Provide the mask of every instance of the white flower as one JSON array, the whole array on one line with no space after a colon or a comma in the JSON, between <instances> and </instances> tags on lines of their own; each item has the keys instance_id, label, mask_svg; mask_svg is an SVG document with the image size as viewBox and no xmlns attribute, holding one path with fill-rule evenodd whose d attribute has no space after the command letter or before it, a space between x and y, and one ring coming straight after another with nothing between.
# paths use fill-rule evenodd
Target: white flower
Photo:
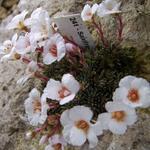
<instances>
[{"instance_id":1,"label":"white flower","mask_svg":"<svg viewBox=\"0 0 150 150\"><path fill-rule=\"evenodd\" d=\"M49 138L49 142L50 144L45 147L45 150L64 150L64 145L65 147L66 143L63 137L57 134Z\"/></svg>"},{"instance_id":2,"label":"white flower","mask_svg":"<svg viewBox=\"0 0 150 150\"><path fill-rule=\"evenodd\" d=\"M121 4L122 3L119 3L115 0L107 0L103 1L100 5L99 3L99 6L97 10L97 15L100 17L104 17L111 14L116 14L121 12L119 9L119 8Z\"/></svg>"},{"instance_id":3,"label":"white flower","mask_svg":"<svg viewBox=\"0 0 150 150\"><path fill-rule=\"evenodd\" d=\"M113 98L114 101L121 101L126 104L130 106L135 108L136 107L141 107L145 108L150 106L150 86L149 82L142 78L138 78L133 76L127 76L120 80L119 86L114 93Z\"/></svg>"},{"instance_id":4,"label":"white flower","mask_svg":"<svg viewBox=\"0 0 150 150\"><path fill-rule=\"evenodd\" d=\"M87 21L91 20L93 16L96 12L98 7L98 4L94 4L91 8L90 5L86 4L84 7L82 12L81 13L81 17L83 21Z\"/></svg>"},{"instance_id":5,"label":"white flower","mask_svg":"<svg viewBox=\"0 0 150 150\"><path fill-rule=\"evenodd\" d=\"M30 18L26 20L26 22L31 28L30 37L30 41L32 44L36 44L40 46L40 47L44 46L45 42L45 40L46 40L51 36L52 32L51 24L48 12L42 9L42 8L38 8L32 13Z\"/></svg>"},{"instance_id":6,"label":"white flower","mask_svg":"<svg viewBox=\"0 0 150 150\"><path fill-rule=\"evenodd\" d=\"M21 35L21 37L20 35L16 43L15 48L15 49L17 53L22 55L26 54L30 52L32 52L36 49L35 48L34 49L30 43L29 35L27 34L24 36Z\"/></svg>"},{"instance_id":7,"label":"white flower","mask_svg":"<svg viewBox=\"0 0 150 150\"><path fill-rule=\"evenodd\" d=\"M45 95L50 99L59 101L60 105L66 104L67 103L74 99L76 95L80 88L80 85L76 79L70 74L64 74L61 81L62 82L51 79L49 80L45 89L44 90Z\"/></svg>"},{"instance_id":8,"label":"white flower","mask_svg":"<svg viewBox=\"0 0 150 150\"><path fill-rule=\"evenodd\" d=\"M36 89L35 88L29 93L29 97L25 100L25 111L27 115L28 119L28 121L29 121L31 125L36 126L39 124L43 124L47 118L47 113L48 107L49 109L47 102L46 103L46 98L43 94L40 98L40 92Z\"/></svg>"},{"instance_id":9,"label":"white flower","mask_svg":"<svg viewBox=\"0 0 150 150\"><path fill-rule=\"evenodd\" d=\"M11 52L1 57L0 61L3 62L7 62L5 61L11 60L15 61L16 60L20 60L22 56L16 52L14 48L11 49L13 50L9 51Z\"/></svg>"},{"instance_id":10,"label":"white flower","mask_svg":"<svg viewBox=\"0 0 150 150\"><path fill-rule=\"evenodd\" d=\"M61 116L60 121L64 128L63 129L63 135L66 141L67 142L75 146L79 146L83 145L86 141L87 140L88 140L90 149L91 148L93 148L97 145L98 141L98 138L96 137L102 134L102 131L101 126L97 125L98 124L93 124L90 122L93 116L93 114L91 110L87 107L83 106L76 106L72 108L72 109L64 111Z\"/></svg>"},{"instance_id":11,"label":"white flower","mask_svg":"<svg viewBox=\"0 0 150 150\"><path fill-rule=\"evenodd\" d=\"M25 18L28 13L29 12L25 10L20 14L15 16L12 20L7 26L8 29L14 29L27 30L26 23L25 22Z\"/></svg>"},{"instance_id":12,"label":"white flower","mask_svg":"<svg viewBox=\"0 0 150 150\"><path fill-rule=\"evenodd\" d=\"M21 84L21 85L25 83L28 79L33 77L36 71L37 72L39 69L39 67L37 63L38 62L32 61L28 64L26 71L25 70L25 75L22 77L17 81L17 84Z\"/></svg>"},{"instance_id":13,"label":"white flower","mask_svg":"<svg viewBox=\"0 0 150 150\"><path fill-rule=\"evenodd\" d=\"M134 124L137 120L137 116L134 108L132 108L120 102L107 102L105 106L107 111L108 111L108 112L100 114L98 117L98 121L99 121L103 129L109 129L112 133L117 134L124 134L126 130L128 125L130 125Z\"/></svg>"},{"instance_id":14,"label":"white flower","mask_svg":"<svg viewBox=\"0 0 150 150\"><path fill-rule=\"evenodd\" d=\"M8 40L4 41L2 46L0 46L0 54L4 55L9 54L14 46L15 46L18 36L17 34L14 34L11 40Z\"/></svg>"},{"instance_id":15,"label":"white flower","mask_svg":"<svg viewBox=\"0 0 150 150\"><path fill-rule=\"evenodd\" d=\"M17 60L21 59L22 56L16 52L15 47L18 36L16 33L12 38L11 42L10 40L5 41L3 44L4 45L0 47L0 53L2 56L0 60L2 62L4 62L10 60Z\"/></svg>"},{"instance_id":16,"label":"white flower","mask_svg":"<svg viewBox=\"0 0 150 150\"><path fill-rule=\"evenodd\" d=\"M66 49L65 42L63 38L60 34L57 33L53 35L46 43L44 47L43 58L44 65L45 64L50 64L57 60L58 61L59 61L64 57L66 53Z\"/></svg>"},{"instance_id":17,"label":"white flower","mask_svg":"<svg viewBox=\"0 0 150 150\"><path fill-rule=\"evenodd\" d=\"M26 19L26 23L29 27L30 26L36 23L38 19L42 19L41 17L45 16L44 17L43 19L47 19L49 20L49 16L47 11L43 9L41 8L43 7L38 7L40 8L35 9L32 13L30 17L31 18Z\"/></svg>"}]
</instances>

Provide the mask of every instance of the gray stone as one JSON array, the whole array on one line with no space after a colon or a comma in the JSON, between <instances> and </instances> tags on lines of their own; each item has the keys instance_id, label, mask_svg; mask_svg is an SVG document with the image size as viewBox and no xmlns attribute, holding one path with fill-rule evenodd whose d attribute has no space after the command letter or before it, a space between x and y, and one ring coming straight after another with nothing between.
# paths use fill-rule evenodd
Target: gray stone
<instances>
[{"instance_id":1,"label":"gray stone","mask_svg":"<svg viewBox=\"0 0 150 150\"><path fill-rule=\"evenodd\" d=\"M10 62L8 63L0 64L0 96L0 119L1 117L0 126L0 150L32 150L35 146L39 150L38 143L35 141L32 146L30 141L26 141L24 138L25 133L30 127L21 120L20 115L24 115L24 109L23 105L26 98L29 92L34 86L39 87L41 83L37 80L30 80L22 87L16 85L16 82L24 72L25 65L21 63L17 62ZM122 0L122 10L126 13L123 13L123 18L125 26L123 33L124 39L121 46L126 46L135 47L141 50L150 47L150 8L150 0ZM113 135L109 132L105 132L103 136L100 137L98 146L93 150L149 150L150 133L150 115L146 113L140 112L138 122L133 126L129 128L126 134L121 136ZM14 9L13 14L4 19L0 26L0 43L6 39L11 37L12 32L5 29L6 24L10 21L12 17L20 11L26 9L31 12L38 7L42 7L47 10L51 16L58 16L64 14L77 13L81 11L83 7L87 0L63 0L20 0L18 8ZM114 39L114 26L115 28L114 20L108 18L108 19L102 21L102 23L107 25L104 29L106 33L110 40ZM85 146L78 149L88 150L87 143Z\"/></svg>"},{"instance_id":2,"label":"gray stone","mask_svg":"<svg viewBox=\"0 0 150 150\"><path fill-rule=\"evenodd\" d=\"M121 44L124 47L134 47L140 50L149 48L150 46L150 25L149 27L150 21L150 1L148 0L122 0L121 11L122 9L122 18L124 26L123 33L123 40ZM103 31L104 29L105 36L109 41L118 42L114 40L116 39L116 28L117 27L115 19L112 17L107 17L103 19L101 19L101 21L103 25Z\"/></svg>"}]
</instances>

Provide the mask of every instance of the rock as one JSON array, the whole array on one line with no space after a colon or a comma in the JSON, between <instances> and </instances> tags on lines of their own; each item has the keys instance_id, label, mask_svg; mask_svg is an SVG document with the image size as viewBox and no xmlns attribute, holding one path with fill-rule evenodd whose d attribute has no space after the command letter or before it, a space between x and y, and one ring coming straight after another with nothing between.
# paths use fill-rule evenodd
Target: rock
<instances>
[{"instance_id":1,"label":"rock","mask_svg":"<svg viewBox=\"0 0 150 150\"><path fill-rule=\"evenodd\" d=\"M0 6L0 20L4 19L7 15L7 10L3 7Z\"/></svg>"},{"instance_id":2,"label":"rock","mask_svg":"<svg viewBox=\"0 0 150 150\"><path fill-rule=\"evenodd\" d=\"M0 21L5 18L7 17L5 16L8 16L11 12L12 14L12 10L14 10L16 6L16 5L18 2L18 0L0 0Z\"/></svg>"},{"instance_id":3,"label":"rock","mask_svg":"<svg viewBox=\"0 0 150 150\"><path fill-rule=\"evenodd\" d=\"M1 134L0 142L0 150L12 150L16 149L16 145L15 145L17 141L15 141L16 139L22 131L20 131L26 128L24 121L21 120L20 115L23 115L24 109L23 105L24 101L27 97L29 92L33 87L37 85L38 87L38 82L31 80L26 84L23 86L17 86L16 82L21 76L24 73L25 65L21 63L15 62L8 62L10 63L6 63L0 64L0 73L2 74L0 78L0 92L1 96L0 105L0 116L1 120L0 125L0 136ZM24 136L21 137L24 138Z\"/></svg>"},{"instance_id":4,"label":"rock","mask_svg":"<svg viewBox=\"0 0 150 150\"><path fill-rule=\"evenodd\" d=\"M9 8L14 7L12 6L17 4L19 0L3 0L2 5L4 6L2 7Z\"/></svg>"},{"instance_id":5,"label":"rock","mask_svg":"<svg viewBox=\"0 0 150 150\"><path fill-rule=\"evenodd\" d=\"M149 27L150 21L150 13L149 15L150 9L150 1L148 0L123 0L122 3L121 7L122 13L122 18L124 26L123 33L123 40L121 44L124 47L134 47L140 50L147 49L150 47L150 25ZM116 40L116 23L115 19L112 19L112 17L108 17L104 19L102 19L102 21L106 37L113 42L115 38Z\"/></svg>"},{"instance_id":6,"label":"rock","mask_svg":"<svg viewBox=\"0 0 150 150\"><path fill-rule=\"evenodd\" d=\"M2 4L3 0L0 0L0 6Z\"/></svg>"},{"instance_id":7,"label":"rock","mask_svg":"<svg viewBox=\"0 0 150 150\"><path fill-rule=\"evenodd\" d=\"M40 85L39 80L30 80L22 87L16 85L16 81L24 74L25 65L21 63L17 62L10 62L8 63L0 64L0 96L0 115L1 119L0 124L0 150L30 150L34 149L34 145L38 146L37 142L32 146L30 140L28 143L24 138L25 133L28 129L30 127L21 120L20 115L24 115L24 109L23 105L26 98L29 92L34 86L39 87ZM150 47L150 17L149 13L150 9L150 0L122 0L122 10L126 13L123 13L123 21L125 25L124 29L123 34L124 39L121 46L128 46L137 48L141 50L145 49ZM100 138L98 146L93 150L149 150L150 132L150 125L149 121L150 119L150 115L143 113L139 113L139 120L134 126L130 127L125 135L119 136L113 135L109 132L105 132L103 136ZM87 0L63 0L20 0L18 6L11 15L6 18L0 25L0 42L3 42L5 39L10 38L13 32L5 29L6 24L10 21L12 17L20 11L27 9L31 13L34 9L38 7L42 7L47 10L51 16L58 16L64 14L79 13L82 9ZM110 40L114 39L114 26L115 28L114 20L109 18L105 20L102 20L102 23L108 25L103 29L106 31L106 35L110 38ZM82 149L88 150L87 144ZM6 7L10 6L8 3ZM0 13L1 15L1 8Z\"/></svg>"}]
</instances>

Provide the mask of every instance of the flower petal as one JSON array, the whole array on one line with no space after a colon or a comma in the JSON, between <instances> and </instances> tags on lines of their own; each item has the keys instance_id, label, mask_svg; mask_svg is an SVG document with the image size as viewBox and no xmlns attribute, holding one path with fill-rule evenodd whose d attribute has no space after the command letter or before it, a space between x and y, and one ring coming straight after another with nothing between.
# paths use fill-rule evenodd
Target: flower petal
<instances>
[{"instance_id":1,"label":"flower petal","mask_svg":"<svg viewBox=\"0 0 150 150\"><path fill-rule=\"evenodd\" d=\"M64 74L62 78L62 84L70 90L71 92L76 94L79 90L80 89L80 85L76 79L70 74Z\"/></svg>"},{"instance_id":2,"label":"flower petal","mask_svg":"<svg viewBox=\"0 0 150 150\"><path fill-rule=\"evenodd\" d=\"M77 127L72 127L70 133L70 141L73 146L80 146L84 144L86 140L86 136L84 132L83 131L76 128Z\"/></svg>"},{"instance_id":3,"label":"flower petal","mask_svg":"<svg viewBox=\"0 0 150 150\"><path fill-rule=\"evenodd\" d=\"M105 105L107 111L109 112L120 111L124 111L129 113L130 114L135 114L135 112L134 108L133 108L129 106L124 104L125 103L119 102L115 101L117 102L107 102Z\"/></svg>"},{"instance_id":4,"label":"flower petal","mask_svg":"<svg viewBox=\"0 0 150 150\"><path fill-rule=\"evenodd\" d=\"M127 76L121 79L119 83L119 86L122 87L126 87L127 89L131 87L131 82L137 77L132 76L128 75L130 76Z\"/></svg>"},{"instance_id":5,"label":"flower petal","mask_svg":"<svg viewBox=\"0 0 150 150\"><path fill-rule=\"evenodd\" d=\"M67 143L71 144L70 137L70 133L73 126L71 125L66 125L63 130L62 133L64 138Z\"/></svg>"},{"instance_id":6,"label":"flower petal","mask_svg":"<svg viewBox=\"0 0 150 150\"><path fill-rule=\"evenodd\" d=\"M92 14L95 14L97 10L99 5L96 3L92 6Z\"/></svg>"},{"instance_id":7,"label":"flower petal","mask_svg":"<svg viewBox=\"0 0 150 150\"><path fill-rule=\"evenodd\" d=\"M61 99L59 103L61 104L59 105L63 105L71 101L75 98L76 95L74 94L72 94L68 96L62 99Z\"/></svg>"},{"instance_id":8,"label":"flower petal","mask_svg":"<svg viewBox=\"0 0 150 150\"><path fill-rule=\"evenodd\" d=\"M33 99L31 99L30 97L26 99L24 104L25 108L25 109L26 114L30 114L29 115L34 113L33 110L33 104L32 106Z\"/></svg>"},{"instance_id":9,"label":"flower petal","mask_svg":"<svg viewBox=\"0 0 150 150\"><path fill-rule=\"evenodd\" d=\"M40 100L40 92L35 88L33 89L32 90L29 95L29 97L33 99L37 99Z\"/></svg>"},{"instance_id":10,"label":"flower petal","mask_svg":"<svg viewBox=\"0 0 150 150\"><path fill-rule=\"evenodd\" d=\"M131 86L132 88L139 89L143 87L150 87L150 85L148 81L142 78L136 78L132 81Z\"/></svg>"},{"instance_id":11,"label":"flower petal","mask_svg":"<svg viewBox=\"0 0 150 150\"><path fill-rule=\"evenodd\" d=\"M40 112L38 113L34 113L33 115L29 115L28 118L29 121L32 126L37 126L39 124Z\"/></svg>"},{"instance_id":12,"label":"flower petal","mask_svg":"<svg viewBox=\"0 0 150 150\"><path fill-rule=\"evenodd\" d=\"M145 108L150 106L150 87L144 87L139 90L140 99L142 106L141 107Z\"/></svg>"},{"instance_id":13,"label":"flower petal","mask_svg":"<svg viewBox=\"0 0 150 150\"><path fill-rule=\"evenodd\" d=\"M44 59L43 57L43 63L47 65L51 64L57 60L57 57L55 57L49 53L47 53L44 57L43 55Z\"/></svg>"},{"instance_id":14,"label":"flower petal","mask_svg":"<svg viewBox=\"0 0 150 150\"><path fill-rule=\"evenodd\" d=\"M61 90L61 86L62 87L60 82L52 79L50 79L47 84L46 88L44 89L44 93L45 93L47 97L53 100L60 100L58 91Z\"/></svg>"},{"instance_id":15,"label":"flower petal","mask_svg":"<svg viewBox=\"0 0 150 150\"><path fill-rule=\"evenodd\" d=\"M69 117L69 110L65 110L61 115L60 121L63 126L69 125L71 122L70 118Z\"/></svg>"},{"instance_id":16,"label":"flower petal","mask_svg":"<svg viewBox=\"0 0 150 150\"><path fill-rule=\"evenodd\" d=\"M124 134L127 129L127 127L125 123L119 123L113 120L112 119L109 123L109 128L112 133L117 134Z\"/></svg>"},{"instance_id":17,"label":"flower petal","mask_svg":"<svg viewBox=\"0 0 150 150\"><path fill-rule=\"evenodd\" d=\"M83 120L87 121L88 122L92 119L93 113L90 108L83 106L74 106L71 110L70 108L69 118L74 121Z\"/></svg>"},{"instance_id":18,"label":"flower petal","mask_svg":"<svg viewBox=\"0 0 150 150\"><path fill-rule=\"evenodd\" d=\"M66 53L66 49L64 41L60 41L62 42L58 42L57 45L57 60L59 61L64 57Z\"/></svg>"},{"instance_id":19,"label":"flower petal","mask_svg":"<svg viewBox=\"0 0 150 150\"><path fill-rule=\"evenodd\" d=\"M89 147L92 148L96 147L97 143L98 143L98 139L95 133L95 131L94 133L92 129L90 129L87 135L87 138L89 142Z\"/></svg>"},{"instance_id":20,"label":"flower petal","mask_svg":"<svg viewBox=\"0 0 150 150\"><path fill-rule=\"evenodd\" d=\"M91 9L90 5L86 4L84 7L82 12L81 13L81 17L83 21L87 21L91 20L92 16L92 9ZM89 15L90 13L91 15Z\"/></svg>"},{"instance_id":21,"label":"flower petal","mask_svg":"<svg viewBox=\"0 0 150 150\"><path fill-rule=\"evenodd\" d=\"M102 129L107 130L108 129L108 125L110 118L110 114L108 113L103 113L99 114L97 123L99 123L99 125Z\"/></svg>"},{"instance_id":22,"label":"flower petal","mask_svg":"<svg viewBox=\"0 0 150 150\"><path fill-rule=\"evenodd\" d=\"M117 88L113 94L113 98L111 98L115 101L122 101L126 99L127 99L128 91L129 90L124 87L119 87L121 88Z\"/></svg>"},{"instance_id":23,"label":"flower petal","mask_svg":"<svg viewBox=\"0 0 150 150\"><path fill-rule=\"evenodd\" d=\"M127 124L128 125L132 125L137 121L137 117L136 113L134 114L130 114L126 117L125 121Z\"/></svg>"}]
</instances>

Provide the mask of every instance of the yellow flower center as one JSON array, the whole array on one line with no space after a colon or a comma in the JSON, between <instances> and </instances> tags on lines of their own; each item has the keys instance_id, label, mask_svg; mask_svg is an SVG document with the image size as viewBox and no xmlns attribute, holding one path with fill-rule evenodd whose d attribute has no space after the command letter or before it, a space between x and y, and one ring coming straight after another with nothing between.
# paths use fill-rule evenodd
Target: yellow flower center
<instances>
[{"instance_id":1,"label":"yellow flower center","mask_svg":"<svg viewBox=\"0 0 150 150\"><path fill-rule=\"evenodd\" d=\"M91 15L92 17L92 13L90 12L89 11L86 15L90 17Z\"/></svg>"},{"instance_id":2,"label":"yellow flower center","mask_svg":"<svg viewBox=\"0 0 150 150\"><path fill-rule=\"evenodd\" d=\"M21 20L18 24L18 29L26 31L28 31L28 29Z\"/></svg>"},{"instance_id":3,"label":"yellow flower center","mask_svg":"<svg viewBox=\"0 0 150 150\"><path fill-rule=\"evenodd\" d=\"M54 150L61 150L62 146L63 145L59 143L54 145L53 146Z\"/></svg>"},{"instance_id":4,"label":"yellow flower center","mask_svg":"<svg viewBox=\"0 0 150 150\"><path fill-rule=\"evenodd\" d=\"M33 107L35 114L37 112L41 112L41 102L38 100L34 100L33 103Z\"/></svg>"},{"instance_id":5,"label":"yellow flower center","mask_svg":"<svg viewBox=\"0 0 150 150\"><path fill-rule=\"evenodd\" d=\"M116 112L112 112L112 118L119 122L125 121L124 120L126 115L124 111L114 111Z\"/></svg>"},{"instance_id":6,"label":"yellow flower center","mask_svg":"<svg viewBox=\"0 0 150 150\"><path fill-rule=\"evenodd\" d=\"M80 120L76 122L76 126L77 128L82 130L86 133L87 133L89 129L89 125L86 121L82 120Z\"/></svg>"},{"instance_id":7,"label":"yellow flower center","mask_svg":"<svg viewBox=\"0 0 150 150\"><path fill-rule=\"evenodd\" d=\"M58 90L59 96L61 99L70 95L71 94L70 90L69 90L65 87L63 86L61 90L59 92Z\"/></svg>"},{"instance_id":8,"label":"yellow flower center","mask_svg":"<svg viewBox=\"0 0 150 150\"><path fill-rule=\"evenodd\" d=\"M21 57L21 55L17 53L14 54L14 59L19 60Z\"/></svg>"},{"instance_id":9,"label":"yellow flower center","mask_svg":"<svg viewBox=\"0 0 150 150\"><path fill-rule=\"evenodd\" d=\"M137 103L139 100L139 95L138 90L135 89L131 89L128 94L128 96L127 96L130 101L134 103Z\"/></svg>"}]
</instances>

